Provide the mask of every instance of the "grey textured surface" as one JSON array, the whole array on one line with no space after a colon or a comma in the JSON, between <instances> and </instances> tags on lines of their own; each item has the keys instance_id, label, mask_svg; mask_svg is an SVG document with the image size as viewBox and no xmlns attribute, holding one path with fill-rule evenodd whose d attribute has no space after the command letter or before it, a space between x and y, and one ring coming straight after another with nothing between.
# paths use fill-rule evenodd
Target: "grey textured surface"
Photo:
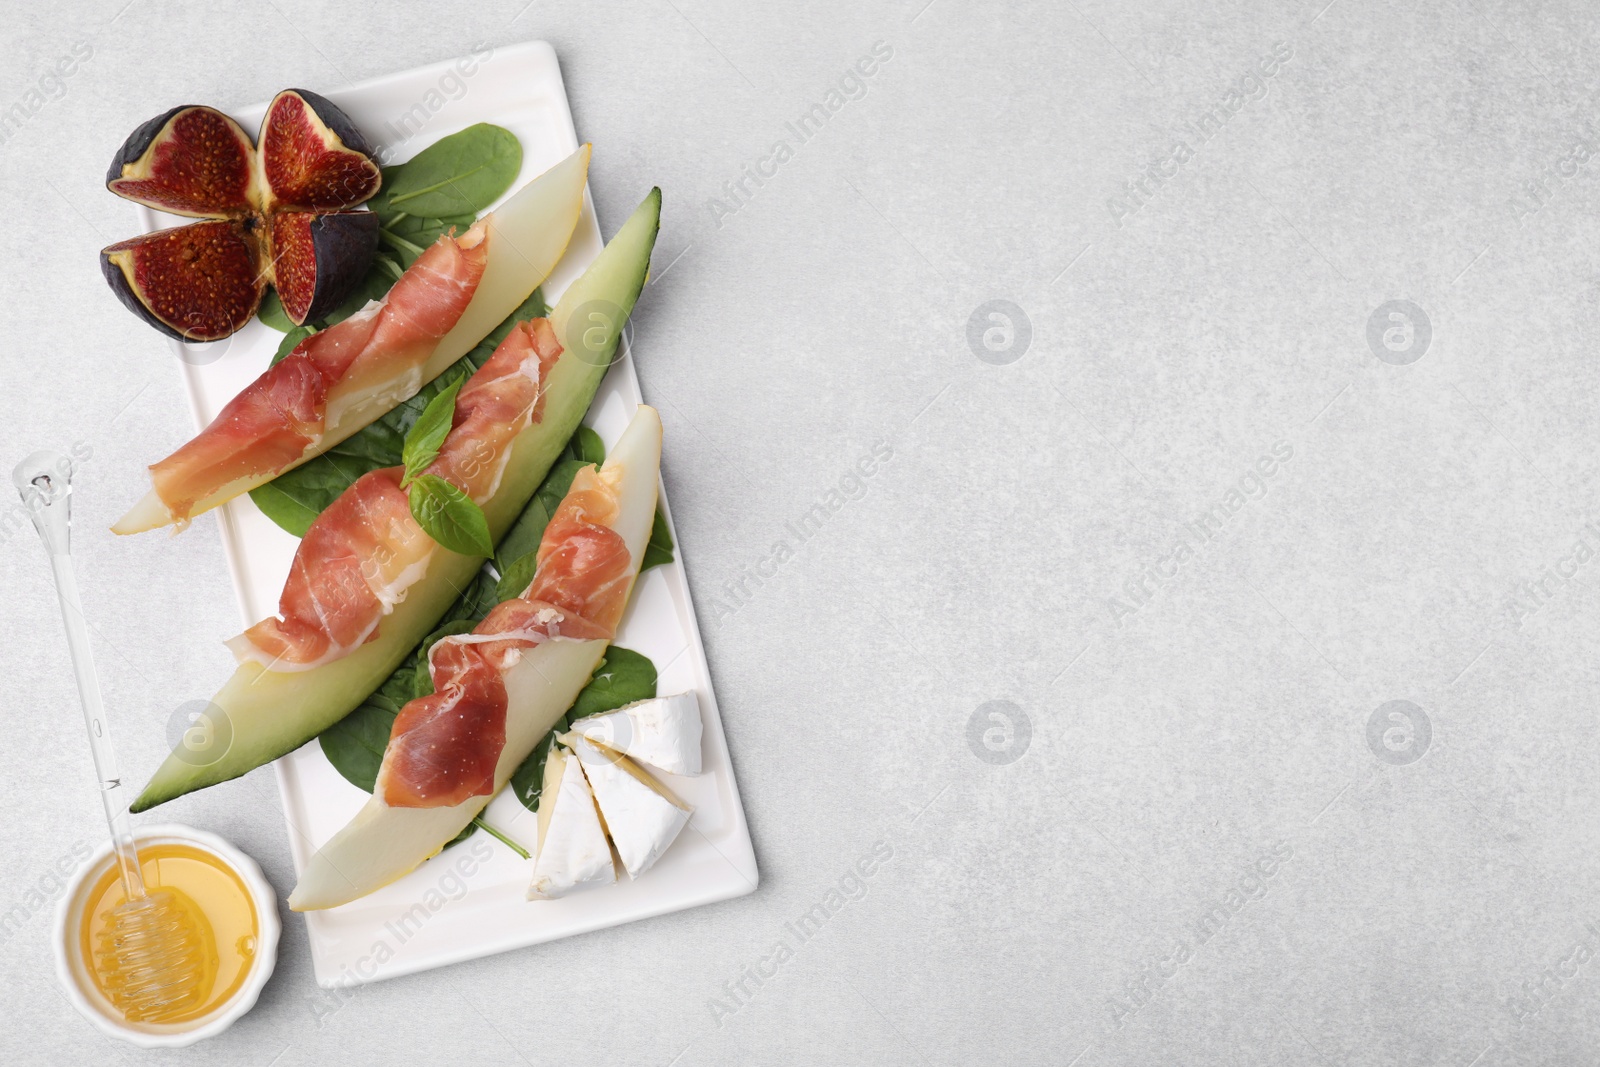
<instances>
[{"instance_id":1,"label":"grey textured surface","mask_svg":"<svg viewBox=\"0 0 1600 1067\"><path fill-rule=\"evenodd\" d=\"M143 1054L100 1038L54 991L42 911L4 934L0 1050L9 1063L618 1063L1578 1065L1600 1061L1600 783L1594 718L1599 380L1596 14L1586 3L1225 3L803 3L775 12L726 0L431 5L114 1L10 6L0 29L0 109L20 101L78 41L94 54L2 144L5 467L34 447L86 444L82 564L125 766L136 777L156 766L168 712L221 680L237 617L212 519L178 539L100 534L189 421L166 345L114 303L93 267L96 250L130 231L130 210L99 186L106 160L134 124L178 102L250 103L290 84L320 88L466 53L474 43L549 38L561 57L580 134L598 145L591 186L608 229L652 182L667 195L658 276L637 317L637 367L667 426L666 471L764 880L741 900L368 988L331 1014L319 1009L299 919L288 915L279 969L257 1010L223 1037L181 1054ZM90 775L42 554L7 522L0 643L6 671L0 911L23 905L73 843L99 834ZM263 771L172 805L173 817L222 832L259 858L280 889L292 881L273 780ZM790 522L839 486L852 498L771 577L750 581ZM803 144L786 125L821 102L877 41L893 51ZM842 885L852 895L803 943L784 926ZM881 438L893 454L860 483L848 475ZM725 186L758 162L769 175L734 202ZM893 857L857 882L850 871L877 843ZM1395 299L1423 311L1409 320L1368 319ZM993 299L1017 305L1009 324L973 314Z\"/></svg>"}]
</instances>

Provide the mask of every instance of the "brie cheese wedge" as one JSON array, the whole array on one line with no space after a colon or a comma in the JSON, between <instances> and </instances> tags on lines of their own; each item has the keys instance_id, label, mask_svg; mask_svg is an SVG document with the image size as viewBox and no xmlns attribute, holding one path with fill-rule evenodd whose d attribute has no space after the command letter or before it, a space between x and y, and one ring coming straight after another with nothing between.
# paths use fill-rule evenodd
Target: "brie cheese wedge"
<instances>
[{"instance_id":1,"label":"brie cheese wedge","mask_svg":"<svg viewBox=\"0 0 1600 1067\"><path fill-rule=\"evenodd\" d=\"M615 870L611 852L588 785L576 759L563 746L553 746L546 761L538 814L538 847L532 881L527 892L528 899L556 899L577 888L593 885L607 885L615 883Z\"/></svg>"},{"instance_id":2,"label":"brie cheese wedge","mask_svg":"<svg viewBox=\"0 0 1600 1067\"><path fill-rule=\"evenodd\" d=\"M668 773L692 776L701 773L701 748L702 724L696 693L689 692L639 701L606 713L590 716L572 724L572 731L592 742Z\"/></svg>"},{"instance_id":3,"label":"brie cheese wedge","mask_svg":"<svg viewBox=\"0 0 1600 1067\"><path fill-rule=\"evenodd\" d=\"M637 878L650 868L668 848L688 822L692 810L628 757L601 748L570 731L560 737L560 741L570 747L577 759L591 788L605 828L630 877Z\"/></svg>"}]
</instances>

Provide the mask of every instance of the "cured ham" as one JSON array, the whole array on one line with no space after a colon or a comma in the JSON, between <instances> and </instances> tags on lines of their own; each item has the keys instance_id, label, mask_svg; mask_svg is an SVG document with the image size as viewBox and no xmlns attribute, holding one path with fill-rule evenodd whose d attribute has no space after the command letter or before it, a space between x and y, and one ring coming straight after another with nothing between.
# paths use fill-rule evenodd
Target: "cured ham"
<instances>
[{"instance_id":1,"label":"cured ham","mask_svg":"<svg viewBox=\"0 0 1600 1067\"><path fill-rule=\"evenodd\" d=\"M231 400L205 429L167 458L150 467L154 493L172 520L183 523L233 486L272 478L315 454L331 415L357 405L376 406L374 416L413 394L420 387L423 364L465 311L483 274L487 250L481 223L459 237L443 236L405 271L383 300L304 341Z\"/></svg>"},{"instance_id":2,"label":"cured ham","mask_svg":"<svg viewBox=\"0 0 1600 1067\"><path fill-rule=\"evenodd\" d=\"M523 651L548 641L610 641L621 617L635 569L627 543L613 527L618 514L616 470L607 475L583 468L546 528L538 550L536 575L522 597L500 603L470 634L443 638L431 648L428 662L435 693L409 702L396 717L377 781L377 793L391 807L442 807L493 794L496 770L506 738L507 690L502 676L520 661Z\"/></svg>"},{"instance_id":3,"label":"cured ham","mask_svg":"<svg viewBox=\"0 0 1600 1067\"><path fill-rule=\"evenodd\" d=\"M253 660L272 670L307 670L337 659L377 636L381 620L404 600L410 587L423 577L436 553L446 552L413 519L406 492L401 487L402 467L373 470L357 480L314 520L297 550L280 600L278 617L264 620L227 643L242 662ZM496 494L516 437L540 418L545 386L562 349L546 319L519 323L458 392L451 429L425 472L445 478L480 505Z\"/></svg>"}]
</instances>

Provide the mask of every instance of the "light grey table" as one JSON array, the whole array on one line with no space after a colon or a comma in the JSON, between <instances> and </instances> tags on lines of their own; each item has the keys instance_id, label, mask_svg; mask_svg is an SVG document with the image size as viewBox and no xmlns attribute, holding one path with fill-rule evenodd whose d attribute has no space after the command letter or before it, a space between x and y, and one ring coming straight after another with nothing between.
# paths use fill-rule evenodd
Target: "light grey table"
<instances>
[{"instance_id":1,"label":"light grey table","mask_svg":"<svg viewBox=\"0 0 1600 1067\"><path fill-rule=\"evenodd\" d=\"M803 3L775 11L729 1L425 4L102 2L8 5L0 35L4 466L37 446L84 446L82 567L125 764L137 776L156 765L168 713L221 679L237 617L212 519L177 540L100 535L140 482L140 467L187 435L178 368L163 342L114 303L94 267L97 249L130 233L130 209L101 188L103 168L129 128L179 101L243 105L287 86L328 87L465 53L476 43L548 38L560 53L581 135L601 146L591 184L607 230L652 182L668 205L650 297L638 310L635 354L646 393L666 418L666 471L764 880L741 900L363 989L330 1013L315 991L301 922L288 915L278 971L256 1011L223 1037L179 1055L143 1054L100 1038L55 992L46 949L52 866L97 835L97 809L46 572L31 535L6 522L0 648L6 668L0 887L0 1054L13 1063L1048 1064L1583 1065L1600 1060L1600 777L1594 712L1600 400L1596 14L1584 3L1114 3ZM173 817L223 832L259 859L280 888L293 881L273 782L263 771L172 805ZM77 46L93 53L60 83L48 75ZM826 516L804 540L788 532L819 503Z\"/></svg>"}]
</instances>

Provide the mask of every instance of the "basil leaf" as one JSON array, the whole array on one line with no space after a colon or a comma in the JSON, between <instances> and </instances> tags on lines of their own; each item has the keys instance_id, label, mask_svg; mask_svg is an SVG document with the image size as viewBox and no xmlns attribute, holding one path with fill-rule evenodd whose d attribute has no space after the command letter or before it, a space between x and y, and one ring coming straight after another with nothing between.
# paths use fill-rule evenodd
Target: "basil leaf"
<instances>
[{"instance_id":1,"label":"basil leaf","mask_svg":"<svg viewBox=\"0 0 1600 1067\"><path fill-rule=\"evenodd\" d=\"M658 506L655 515L651 535L645 549L640 569L641 573L655 566L672 562L674 558L674 543L664 514Z\"/></svg>"},{"instance_id":2,"label":"basil leaf","mask_svg":"<svg viewBox=\"0 0 1600 1067\"><path fill-rule=\"evenodd\" d=\"M461 374L429 400L405 437L402 449L402 459L405 469L402 481L402 489L438 458L440 448L452 428L456 398L467 376Z\"/></svg>"},{"instance_id":3,"label":"basil leaf","mask_svg":"<svg viewBox=\"0 0 1600 1067\"><path fill-rule=\"evenodd\" d=\"M481 212L508 190L522 167L522 147L513 133L501 127L482 122L440 140L394 171L393 180L385 179L380 215L402 211L409 215L439 218Z\"/></svg>"},{"instance_id":4,"label":"basil leaf","mask_svg":"<svg viewBox=\"0 0 1600 1067\"><path fill-rule=\"evenodd\" d=\"M437 475L423 474L411 483L409 499L411 512L420 527L441 546L463 555L489 556L494 552L484 512L464 491Z\"/></svg>"},{"instance_id":5,"label":"basil leaf","mask_svg":"<svg viewBox=\"0 0 1600 1067\"><path fill-rule=\"evenodd\" d=\"M251 498L266 516L293 535L303 537L312 520L358 478L371 471L402 464L405 438L431 400L446 388L453 376L469 376L477 370L518 323L549 313L541 292L537 290L471 351L408 400L320 456L251 491Z\"/></svg>"}]
</instances>

